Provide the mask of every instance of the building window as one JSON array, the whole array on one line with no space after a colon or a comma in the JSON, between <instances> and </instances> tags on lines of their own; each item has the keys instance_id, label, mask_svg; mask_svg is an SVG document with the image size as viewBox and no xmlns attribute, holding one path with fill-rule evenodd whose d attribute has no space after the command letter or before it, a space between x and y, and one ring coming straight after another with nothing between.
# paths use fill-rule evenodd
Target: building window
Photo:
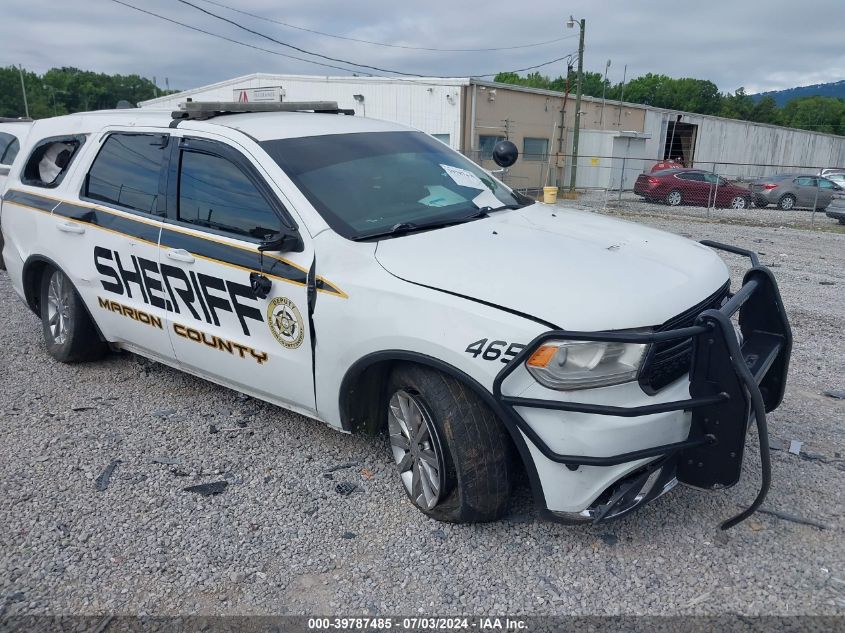
<instances>
[{"instance_id":1,"label":"building window","mask_svg":"<svg viewBox=\"0 0 845 633\"><path fill-rule=\"evenodd\" d=\"M430 135L432 136L443 143L448 146L450 145L450 134L446 133L447 134L434 134Z\"/></svg>"},{"instance_id":2,"label":"building window","mask_svg":"<svg viewBox=\"0 0 845 633\"><path fill-rule=\"evenodd\" d=\"M492 160L493 150L498 142L505 140L506 137L494 135L480 135L479 140L480 160Z\"/></svg>"},{"instance_id":3,"label":"building window","mask_svg":"<svg viewBox=\"0 0 845 633\"><path fill-rule=\"evenodd\" d=\"M548 158L548 153L549 141L545 138L524 138L523 157L524 161L546 161Z\"/></svg>"}]
</instances>

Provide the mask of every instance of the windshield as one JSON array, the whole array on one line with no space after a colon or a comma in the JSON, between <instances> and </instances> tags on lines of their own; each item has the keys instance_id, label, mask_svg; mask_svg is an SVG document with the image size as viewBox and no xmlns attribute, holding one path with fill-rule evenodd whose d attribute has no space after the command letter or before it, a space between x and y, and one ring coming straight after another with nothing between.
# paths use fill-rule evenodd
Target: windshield
<instances>
[{"instance_id":1,"label":"windshield","mask_svg":"<svg viewBox=\"0 0 845 633\"><path fill-rule=\"evenodd\" d=\"M316 136L264 141L261 145L290 178L337 233L350 239L360 239L388 232L399 225L427 226L459 220L485 209L491 210L514 205L522 206L522 199L475 164L437 140L419 132L373 132Z\"/></svg>"}]
</instances>

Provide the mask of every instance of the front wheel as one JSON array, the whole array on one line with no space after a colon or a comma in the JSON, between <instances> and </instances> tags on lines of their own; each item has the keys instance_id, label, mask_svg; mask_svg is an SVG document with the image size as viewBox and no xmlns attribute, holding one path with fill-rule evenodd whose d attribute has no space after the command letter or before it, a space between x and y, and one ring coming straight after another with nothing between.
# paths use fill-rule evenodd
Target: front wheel
<instances>
[{"instance_id":1,"label":"front wheel","mask_svg":"<svg viewBox=\"0 0 845 633\"><path fill-rule=\"evenodd\" d=\"M106 348L72 283L61 270L50 268L44 271L41 281L40 308L44 338L48 352L57 360L68 363L91 360L101 357L105 353Z\"/></svg>"},{"instance_id":2,"label":"front wheel","mask_svg":"<svg viewBox=\"0 0 845 633\"><path fill-rule=\"evenodd\" d=\"M490 521L501 517L506 510L513 481L513 458L511 441L500 421L472 390L448 375L419 365L405 364L396 367L391 375L388 393L387 412L390 447L406 492L412 503L425 514L438 520L457 523Z\"/></svg>"},{"instance_id":3,"label":"front wheel","mask_svg":"<svg viewBox=\"0 0 845 633\"><path fill-rule=\"evenodd\" d=\"M730 207L734 209L745 209L750 207L750 203L749 199L743 196L736 196L731 199L730 203Z\"/></svg>"}]
</instances>

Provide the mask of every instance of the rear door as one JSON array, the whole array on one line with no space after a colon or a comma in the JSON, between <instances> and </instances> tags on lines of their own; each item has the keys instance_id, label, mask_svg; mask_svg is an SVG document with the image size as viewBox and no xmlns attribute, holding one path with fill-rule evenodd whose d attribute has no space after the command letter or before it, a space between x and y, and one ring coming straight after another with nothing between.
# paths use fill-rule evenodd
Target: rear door
<instances>
[{"instance_id":1,"label":"rear door","mask_svg":"<svg viewBox=\"0 0 845 633\"><path fill-rule=\"evenodd\" d=\"M169 302L158 268L158 242L166 207L165 191L166 161L171 140L169 135L160 131L138 132L108 131L96 140L101 146L85 175L78 202L65 200L54 211L60 230L64 232L68 251L79 251L79 257L68 258L82 268L75 275L90 282L78 284L78 289L106 338L148 355L172 361L173 351L165 328L166 308Z\"/></svg>"},{"instance_id":2,"label":"rear door","mask_svg":"<svg viewBox=\"0 0 845 633\"><path fill-rule=\"evenodd\" d=\"M227 141L185 136L173 149L168 190L168 221L161 235L160 271L174 298L167 314L168 330L177 359L188 370L269 400L307 412L315 411L311 335L309 322L306 279L314 255L308 238L302 252L260 254L258 246L285 226L297 227L260 166L240 148ZM250 281L251 273L262 274L271 284L266 298L254 293Z\"/></svg>"},{"instance_id":3,"label":"rear door","mask_svg":"<svg viewBox=\"0 0 845 633\"><path fill-rule=\"evenodd\" d=\"M829 206L834 196L839 190L838 186L832 181L825 178L817 178L815 179L818 184L818 197L816 201L815 208L823 209Z\"/></svg>"},{"instance_id":4,"label":"rear door","mask_svg":"<svg viewBox=\"0 0 845 633\"><path fill-rule=\"evenodd\" d=\"M709 189L709 184L705 182L704 174L695 172L684 172L675 177L680 180L682 184L681 190L685 201L689 203L701 204L707 201Z\"/></svg>"}]
</instances>

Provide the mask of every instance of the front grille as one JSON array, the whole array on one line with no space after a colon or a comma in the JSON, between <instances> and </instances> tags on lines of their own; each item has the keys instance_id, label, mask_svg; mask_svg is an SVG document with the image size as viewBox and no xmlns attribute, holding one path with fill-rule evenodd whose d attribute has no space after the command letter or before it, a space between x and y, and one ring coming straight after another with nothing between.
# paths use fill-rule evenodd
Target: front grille
<instances>
[{"instance_id":1,"label":"front grille","mask_svg":"<svg viewBox=\"0 0 845 633\"><path fill-rule=\"evenodd\" d=\"M692 338L673 340L654 344L650 349L639 378L640 385L646 392L651 394L658 391L689 372L691 366L692 350ZM730 282L726 282L718 291L700 303L692 307L655 328L656 332L688 327L694 325L695 319L702 311L713 308L719 308L728 294Z\"/></svg>"}]
</instances>

